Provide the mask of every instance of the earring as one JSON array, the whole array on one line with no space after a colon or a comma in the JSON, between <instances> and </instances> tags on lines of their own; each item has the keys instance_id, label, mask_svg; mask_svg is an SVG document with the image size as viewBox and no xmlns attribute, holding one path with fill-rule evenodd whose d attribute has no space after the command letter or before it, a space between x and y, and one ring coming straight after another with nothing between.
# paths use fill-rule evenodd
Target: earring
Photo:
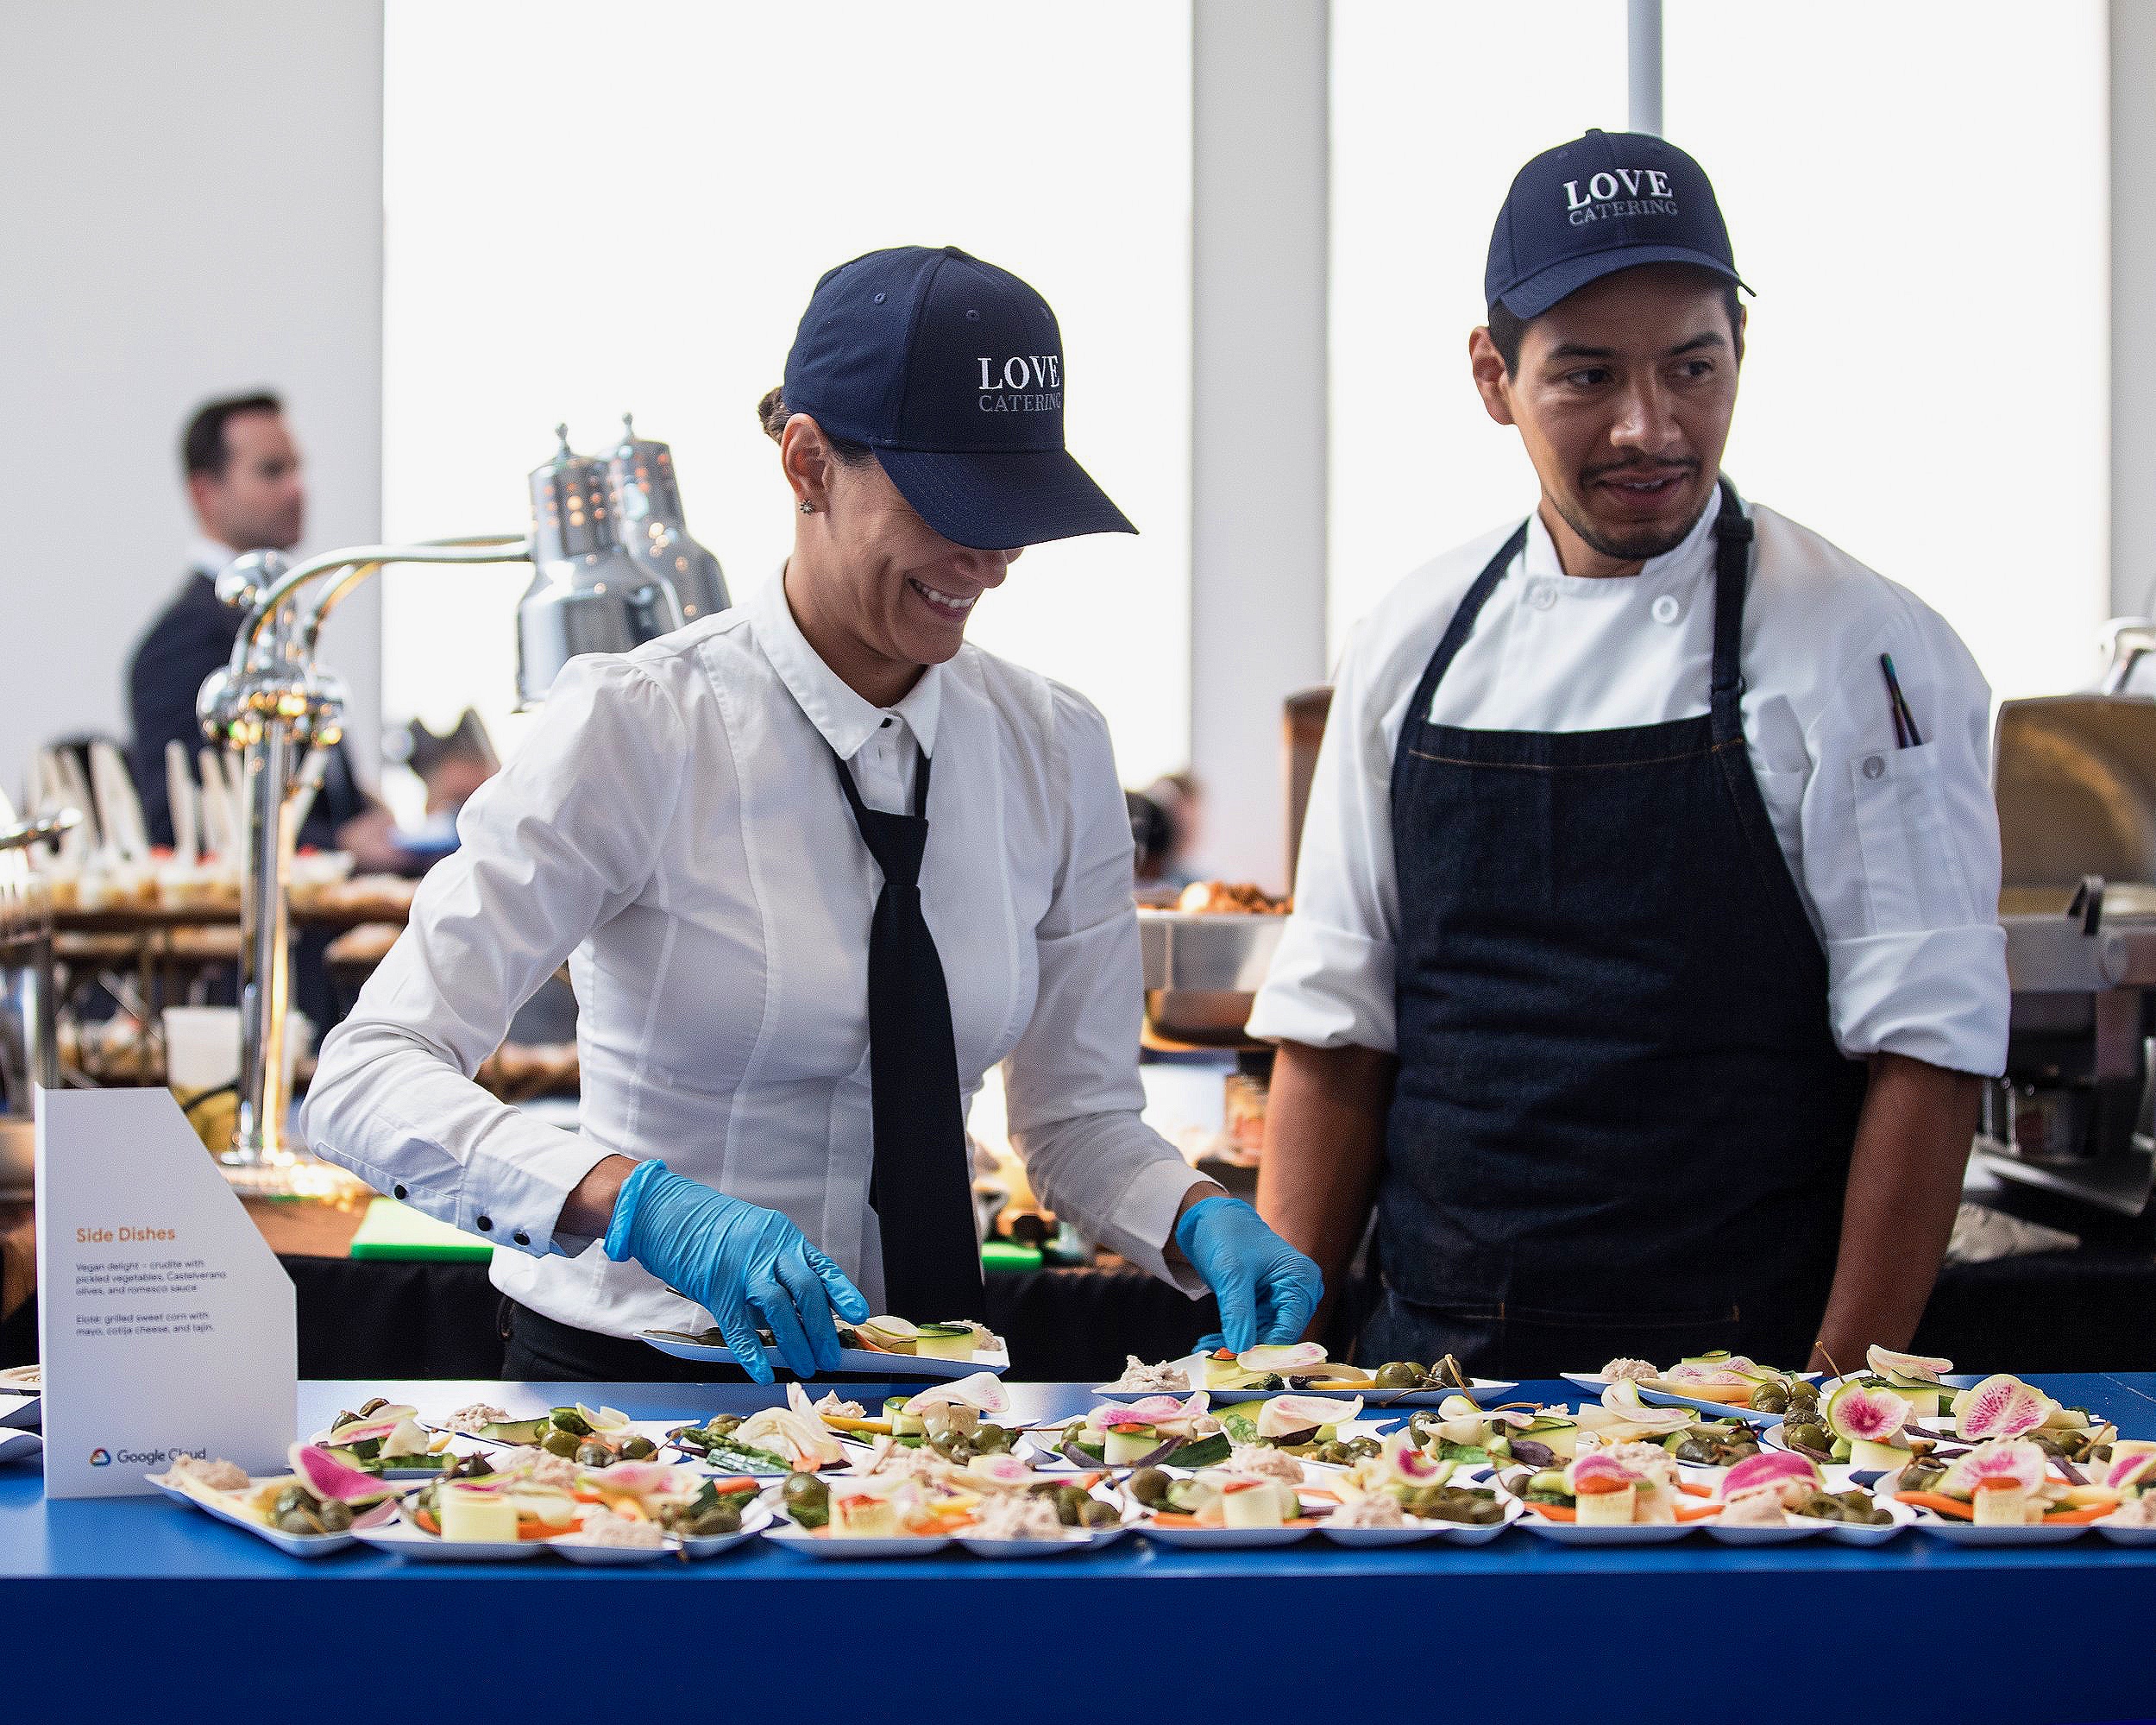
<instances>
[{"instance_id":1,"label":"earring","mask_svg":"<svg viewBox=\"0 0 2156 1725\"><path fill-rule=\"evenodd\" d=\"M804 498L798 505L799 512L803 514L812 514L816 512L814 504Z\"/></svg>"}]
</instances>

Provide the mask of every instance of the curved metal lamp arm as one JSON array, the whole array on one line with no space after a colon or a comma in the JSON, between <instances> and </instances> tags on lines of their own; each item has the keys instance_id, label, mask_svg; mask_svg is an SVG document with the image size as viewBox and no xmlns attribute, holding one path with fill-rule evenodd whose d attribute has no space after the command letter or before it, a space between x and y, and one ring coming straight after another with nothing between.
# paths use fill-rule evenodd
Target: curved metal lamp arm
<instances>
[{"instance_id":1,"label":"curved metal lamp arm","mask_svg":"<svg viewBox=\"0 0 2156 1725\"><path fill-rule=\"evenodd\" d=\"M2156 620L2144 618L2119 618L2106 624L2102 642L2107 663L2099 687L2101 692L2110 696L2123 693L2141 656L2156 652Z\"/></svg>"},{"instance_id":2,"label":"curved metal lamp arm","mask_svg":"<svg viewBox=\"0 0 2156 1725\"><path fill-rule=\"evenodd\" d=\"M310 581L335 570L348 570L344 577L330 584L309 608L299 637L303 650L311 652L323 620L343 599L381 568L392 563L460 563L484 564L529 561L533 548L528 536L511 534L476 536L419 542L411 545L358 547L325 553L292 567L255 599L236 639L229 665L236 673L244 670L250 651L272 626L272 621L286 601Z\"/></svg>"}]
</instances>

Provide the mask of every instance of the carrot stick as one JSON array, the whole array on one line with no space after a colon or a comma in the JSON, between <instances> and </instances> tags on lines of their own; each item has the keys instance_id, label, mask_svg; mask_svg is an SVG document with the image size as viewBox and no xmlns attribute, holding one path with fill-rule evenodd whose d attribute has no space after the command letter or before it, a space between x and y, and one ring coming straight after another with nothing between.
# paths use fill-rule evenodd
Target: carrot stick
<instances>
[{"instance_id":1,"label":"carrot stick","mask_svg":"<svg viewBox=\"0 0 2156 1725\"><path fill-rule=\"evenodd\" d=\"M1720 1506L1713 1504L1678 1506L1674 1512L1675 1520L1680 1522L1688 1522L1709 1518L1720 1513Z\"/></svg>"},{"instance_id":2,"label":"carrot stick","mask_svg":"<svg viewBox=\"0 0 2156 1725\"><path fill-rule=\"evenodd\" d=\"M2101 1505L2046 1514L2042 1525L2085 1525L2101 1519L2112 1512L2116 1505Z\"/></svg>"},{"instance_id":3,"label":"carrot stick","mask_svg":"<svg viewBox=\"0 0 2156 1725\"><path fill-rule=\"evenodd\" d=\"M1577 1519L1577 1510L1572 1508L1528 1502L1525 1506L1529 1509L1539 1514L1549 1520L1562 1522L1575 1522Z\"/></svg>"},{"instance_id":4,"label":"carrot stick","mask_svg":"<svg viewBox=\"0 0 2156 1725\"><path fill-rule=\"evenodd\" d=\"M1895 1495L1897 1501L1917 1507L1931 1508L1942 1514L1963 1520L1973 1520L1973 1508L1968 1503L1940 1493L1924 1491L1898 1491Z\"/></svg>"},{"instance_id":5,"label":"carrot stick","mask_svg":"<svg viewBox=\"0 0 2156 1725\"><path fill-rule=\"evenodd\" d=\"M1153 1518L1154 1525L1172 1528L1194 1528L1204 1525L1196 1515L1185 1512L1154 1511Z\"/></svg>"},{"instance_id":6,"label":"carrot stick","mask_svg":"<svg viewBox=\"0 0 2156 1725\"><path fill-rule=\"evenodd\" d=\"M1678 1490L1688 1495L1705 1498L1712 1497L1713 1494L1712 1489L1703 1484L1688 1481L1679 1481Z\"/></svg>"}]
</instances>

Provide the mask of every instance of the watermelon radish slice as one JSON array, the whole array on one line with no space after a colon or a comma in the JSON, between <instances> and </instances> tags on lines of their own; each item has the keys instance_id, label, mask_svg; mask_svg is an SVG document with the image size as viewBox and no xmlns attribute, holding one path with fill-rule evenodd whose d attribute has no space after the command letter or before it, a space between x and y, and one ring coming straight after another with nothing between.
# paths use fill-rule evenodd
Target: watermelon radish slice
<instances>
[{"instance_id":1,"label":"watermelon radish slice","mask_svg":"<svg viewBox=\"0 0 2156 1725\"><path fill-rule=\"evenodd\" d=\"M1945 1358L1895 1352L1874 1344L1867 1350L1867 1364L1874 1374L1883 1378L1914 1383L1938 1382L1943 1375L1952 1369L1952 1361Z\"/></svg>"},{"instance_id":2,"label":"watermelon radish slice","mask_svg":"<svg viewBox=\"0 0 2156 1725\"><path fill-rule=\"evenodd\" d=\"M1817 1467L1807 1457L1789 1451L1763 1451L1733 1465L1724 1477L1721 1490L1725 1501L1745 1491L1799 1479L1816 1485L1822 1478Z\"/></svg>"},{"instance_id":3,"label":"watermelon radish slice","mask_svg":"<svg viewBox=\"0 0 2156 1725\"><path fill-rule=\"evenodd\" d=\"M2156 1485L2156 1453L2140 1453L2120 1457L2112 1464L2106 1474L2104 1483L2112 1489L2123 1490L2130 1487L2145 1489Z\"/></svg>"},{"instance_id":4,"label":"watermelon radish slice","mask_svg":"<svg viewBox=\"0 0 2156 1725\"><path fill-rule=\"evenodd\" d=\"M1908 1401L1888 1389L1870 1389L1858 1382L1845 1382L1830 1394L1823 1412L1829 1429L1849 1442L1890 1443L1907 1424L1912 1412Z\"/></svg>"},{"instance_id":5,"label":"watermelon radish slice","mask_svg":"<svg viewBox=\"0 0 2156 1725\"><path fill-rule=\"evenodd\" d=\"M587 1474L590 1483L603 1490L640 1496L651 1493L668 1490L675 1486L681 1471L673 1464L648 1461L620 1461Z\"/></svg>"},{"instance_id":6,"label":"watermelon radish slice","mask_svg":"<svg viewBox=\"0 0 2156 1725\"><path fill-rule=\"evenodd\" d=\"M2008 1480L2032 1493L2040 1488L2046 1476L2046 1457L2041 1448L2031 1440L1998 1439L1983 1442L1954 1460L1941 1481L1939 1489L1952 1495L1970 1497L1979 1485L1990 1480Z\"/></svg>"},{"instance_id":7,"label":"watermelon radish slice","mask_svg":"<svg viewBox=\"0 0 2156 1725\"><path fill-rule=\"evenodd\" d=\"M1324 1346L1315 1342L1293 1344L1270 1344L1253 1347L1236 1356L1236 1363L1243 1370L1267 1375L1309 1374L1312 1369L1326 1363L1327 1356Z\"/></svg>"},{"instance_id":8,"label":"watermelon radish slice","mask_svg":"<svg viewBox=\"0 0 2156 1725\"><path fill-rule=\"evenodd\" d=\"M1639 1385L1631 1380L1621 1380L1606 1386L1600 1399L1604 1409L1648 1433L1664 1436L1686 1429L1700 1419L1698 1411L1689 1407L1669 1407L1650 1406L1641 1401Z\"/></svg>"},{"instance_id":9,"label":"watermelon radish slice","mask_svg":"<svg viewBox=\"0 0 2156 1725\"><path fill-rule=\"evenodd\" d=\"M1396 1476L1418 1485L1440 1484L1450 1477L1457 1464L1436 1457L1419 1447L1405 1427L1389 1435L1384 1441L1382 1454L1390 1470Z\"/></svg>"},{"instance_id":10,"label":"watermelon radish slice","mask_svg":"<svg viewBox=\"0 0 2156 1725\"><path fill-rule=\"evenodd\" d=\"M1593 1451L1575 1458L1567 1470L1567 1484L1576 1493L1581 1483L1599 1478L1612 1480L1620 1484L1636 1483L1642 1477L1639 1473L1606 1451Z\"/></svg>"},{"instance_id":11,"label":"watermelon radish slice","mask_svg":"<svg viewBox=\"0 0 2156 1725\"><path fill-rule=\"evenodd\" d=\"M2047 1395L2009 1375L1999 1374L1984 1379L1957 1401L1956 1430L1958 1436L1968 1440L2018 1438L2041 1426L2056 1405Z\"/></svg>"},{"instance_id":12,"label":"watermelon radish slice","mask_svg":"<svg viewBox=\"0 0 2156 1725\"><path fill-rule=\"evenodd\" d=\"M333 1498L349 1503L372 1502L393 1495L393 1489L379 1479L336 1460L327 1451L311 1445L294 1444L288 1450L288 1461L292 1471L311 1493L323 1499Z\"/></svg>"},{"instance_id":13,"label":"watermelon radish slice","mask_svg":"<svg viewBox=\"0 0 2156 1725\"><path fill-rule=\"evenodd\" d=\"M1298 1394L1282 1394L1265 1402L1256 1423L1259 1437L1274 1439L1325 1426L1337 1426L1356 1418L1364 1405L1360 1396L1346 1400Z\"/></svg>"}]
</instances>

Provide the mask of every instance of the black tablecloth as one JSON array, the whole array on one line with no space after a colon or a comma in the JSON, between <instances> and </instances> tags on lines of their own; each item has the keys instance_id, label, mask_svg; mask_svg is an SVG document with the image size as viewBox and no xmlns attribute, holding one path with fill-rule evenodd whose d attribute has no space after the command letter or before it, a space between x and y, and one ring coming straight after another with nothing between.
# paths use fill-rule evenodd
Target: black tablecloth
<instances>
[{"instance_id":1,"label":"black tablecloth","mask_svg":"<svg viewBox=\"0 0 2156 1725\"><path fill-rule=\"evenodd\" d=\"M2144 1245L2121 1242L1945 1270L1914 1345L1971 1365L2024 1373L2156 1370L2156 1259ZM494 1378L501 1374L500 1300L481 1263L358 1261L290 1256L280 1259L298 1289L299 1376L343 1379ZM1103 1382L1119 1373L1127 1352L1153 1360L1174 1357L1217 1324L1213 1307L1128 1269L1048 1269L989 1278L987 1321L1010 1342L1015 1377ZM0 1324L0 1367L36 1357L35 1300Z\"/></svg>"},{"instance_id":2,"label":"black tablecloth","mask_svg":"<svg viewBox=\"0 0 2156 1725\"><path fill-rule=\"evenodd\" d=\"M1949 1268L1941 1278L1915 1342L1916 1350L2022 1373L2156 1369L2156 1262L2145 1249L2089 1246L2079 1250ZM280 1259L299 1288L300 1376L322 1378L492 1377L500 1375L500 1299L481 1264L358 1262L290 1257ZM1103 1382L1120 1373L1127 1352L1155 1360L1177 1356L1216 1322L1213 1306L1128 1269L1048 1269L989 1278L987 1322L1010 1342L1015 1377Z\"/></svg>"}]
</instances>

